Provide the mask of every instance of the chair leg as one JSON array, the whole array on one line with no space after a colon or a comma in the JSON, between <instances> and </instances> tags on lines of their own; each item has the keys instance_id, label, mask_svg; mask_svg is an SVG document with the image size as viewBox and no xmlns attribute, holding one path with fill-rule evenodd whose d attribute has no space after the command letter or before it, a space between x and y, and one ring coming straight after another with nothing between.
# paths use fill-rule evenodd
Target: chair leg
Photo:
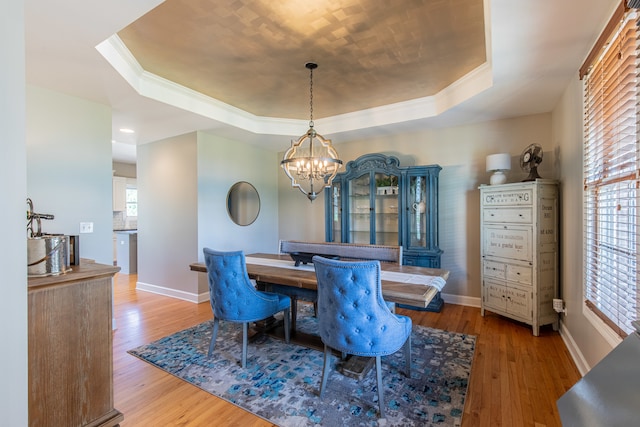
<instances>
[{"instance_id":1,"label":"chair leg","mask_svg":"<svg viewBox=\"0 0 640 427\"><path fill-rule=\"evenodd\" d=\"M322 398L324 393L328 377L330 373L330 365L331 349L326 345L324 345L324 360L322 377L320 391L320 398Z\"/></svg>"},{"instance_id":2,"label":"chair leg","mask_svg":"<svg viewBox=\"0 0 640 427\"><path fill-rule=\"evenodd\" d=\"M284 310L284 323L285 341L287 344L290 343L290 313L290 309L288 308Z\"/></svg>"},{"instance_id":3,"label":"chair leg","mask_svg":"<svg viewBox=\"0 0 640 427\"><path fill-rule=\"evenodd\" d=\"M213 330L208 353L208 357L212 357L211 356L215 347L219 325L219 320L218 318L214 318Z\"/></svg>"},{"instance_id":4,"label":"chair leg","mask_svg":"<svg viewBox=\"0 0 640 427\"><path fill-rule=\"evenodd\" d=\"M297 297L293 296L291 296L291 327L294 332L294 334L297 326Z\"/></svg>"},{"instance_id":5,"label":"chair leg","mask_svg":"<svg viewBox=\"0 0 640 427\"><path fill-rule=\"evenodd\" d=\"M243 329L242 353L242 357L241 364L242 368L246 367L247 352L248 332L248 322L244 322L242 325Z\"/></svg>"},{"instance_id":6,"label":"chair leg","mask_svg":"<svg viewBox=\"0 0 640 427\"><path fill-rule=\"evenodd\" d=\"M376 370L379 404L380 416L385 419L385 409L384 398L383 393L384 395L384 390L382 380L381 356L376 356L375 360L376 364Z\"/></svg>"},{"instance_id":7,"label":"chair leg","mask_svg":"<svg viewBox=\"0 0 640 427\"><path fill-rule=\"evenodd\" d=\"M407 378L411 378L411 336L410 334L404 345L405 365L405 374Z\"/></svg>"}]
</instances>

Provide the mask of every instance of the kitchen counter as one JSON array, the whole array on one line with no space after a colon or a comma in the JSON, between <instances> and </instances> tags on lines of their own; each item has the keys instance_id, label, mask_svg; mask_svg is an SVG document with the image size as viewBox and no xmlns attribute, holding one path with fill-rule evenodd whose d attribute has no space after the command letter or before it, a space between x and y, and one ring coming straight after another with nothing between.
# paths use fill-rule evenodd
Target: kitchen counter
<instances>
[{"instance_id":1,"label":"kitchen counter","mask_svg":"<svg viewBox=\"0 0 640 427\"><path fill-rule=\"evenodd\" d=\"M137 274L137 230L130 230L128 231L116 231L116 264L121 268L121 272L125 274Z\"/></svg>"}]
</instances>

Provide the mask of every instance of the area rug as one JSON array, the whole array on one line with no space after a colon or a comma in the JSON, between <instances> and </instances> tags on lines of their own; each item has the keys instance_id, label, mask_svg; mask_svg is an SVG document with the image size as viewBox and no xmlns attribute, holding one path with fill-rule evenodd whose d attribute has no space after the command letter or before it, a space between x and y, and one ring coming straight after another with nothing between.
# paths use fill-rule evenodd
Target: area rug
<instances>
[{"instance_id":1,"label":"area rug","mask_svg":"<svg viewBox=\"0 0 640 427\"><path fill-rule=\"evenodd\" d=\"M265 334L249 343L246 369L240 368L242 325L221 321L215 351L211 358L207 357L213 322L208 321L129 351L129 353L206 391L238 406L276 425L284 427L325 426L460 426L476 340L473 336L414 325L412 335L412 371L410 380L404 376L404 359L402 351L382 358L386 418L379 418L377 402L377 384L374 367L361 381L344 376L335 369L342 361L337 357L332 358L332 371L323 400L318 395L323 363L323 352L286 342ZM298 317L298 330L310 333L317 331L317 321L304 306Z\"/></svg>"}]
</instances>

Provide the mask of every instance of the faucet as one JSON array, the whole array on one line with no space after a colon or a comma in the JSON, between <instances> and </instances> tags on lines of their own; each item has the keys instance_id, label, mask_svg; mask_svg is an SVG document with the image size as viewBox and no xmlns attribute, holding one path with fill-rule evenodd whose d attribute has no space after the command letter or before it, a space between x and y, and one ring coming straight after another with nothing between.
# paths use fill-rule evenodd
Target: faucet
<instances>
[{"instance_id":1,"label":"faucet","mask_svg":"<svg viewBox=\"0 0 640 427\"><path fill-rule=\"evenodd\" d=\"M28 208L27 211L27 230L30 238L38 237L42 236L41 227L41 220L53 220L55 215L49 214L42 214L34 212L33 204L32 199L28 198L26 199ZM36 228L34 229L33 221L35 220Z\"/></svg>"}]
</instances>

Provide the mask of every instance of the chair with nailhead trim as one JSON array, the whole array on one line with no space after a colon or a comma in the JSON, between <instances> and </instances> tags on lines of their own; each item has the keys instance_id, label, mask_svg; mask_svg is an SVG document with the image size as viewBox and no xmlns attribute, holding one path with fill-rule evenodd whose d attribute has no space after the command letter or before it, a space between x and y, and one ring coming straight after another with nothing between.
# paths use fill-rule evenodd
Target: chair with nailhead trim
<instances>
[{"instance_id":1,"label":"chair with nailhead trim","mask_svg":"<svg viewBox=\"0 0 640 427\"><path fill-rule=\"evenodd\" d=\"M318 320L319 334L324 345L324 364L319 396L323 397L330 372L330 361L332 349L345 354L368 357L375 357L379 407L381 417L385 417L384 388L382 381L381 356L391 355L403 347L405 359L405 376L411 377L411 336L412 322L409 317L393 314L381 296L380 261L340 261L314 256L313 261L317 278L318 304Z\"/></svg>"},{"instance_id":2,"label":"chair with nailhead trim","mask_svg":"<svg viewBox=\"0 0 640 427\"><path fill-rule=\"evenodd\" d=\"M259 321L270 317L282 311L284 315L284 322L285 340L289 344L290 320L290 298L284 295L256 290L247 273L245 258L243 251L220 252L205 247L203 251L208 274L208 280L211 306L214 316L213 330L209 348L208 357L211 357L215 346L220 320L238 323L242 323L243 331L242 353L241 366L245 369L247 356L247 349L248 327L249 323Z\"/></svg>"}]
</instances>

